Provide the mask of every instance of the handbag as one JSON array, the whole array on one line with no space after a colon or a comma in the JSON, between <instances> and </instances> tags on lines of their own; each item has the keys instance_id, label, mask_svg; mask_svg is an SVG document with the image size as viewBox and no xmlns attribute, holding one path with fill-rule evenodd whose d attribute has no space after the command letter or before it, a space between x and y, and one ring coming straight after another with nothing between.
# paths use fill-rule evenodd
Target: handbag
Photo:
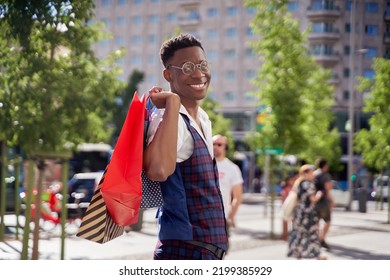
<instances>
[{"instance_id":1,"label":"handbag","mask_svg":"<svg viewBox=\"0 0 390 280\"><path fill-rule=\"evenodd\" d=\"M147 177L145 172L143 169L141 174L142 184L142 193L141 208L144 209L150 208L161 207L163 204L162 194L161 189L160 182L151 180ZM147 144L147 133L149 126L151 115L156 108L151 101L148 96L146 103L146 112L144 126L144 149Z\"/></svg>"},{"instance_id":2,"label":"handbag","mask_svg":"<svg viewBox=\"0 0 390 280\"><path fill-rule=\"evenodd\" d=\"M98 243L102 244L114 239L124 234L124 226L117 225L111 217L109 212L107 210L106 205L100 191L101 189L101 184L104 179L104 174L101 180L82 219L82 221L77 233L76 232L76 236Z\"/></svg>"},{"instance_id":3,"label":"handbag","mask_svg":"<svg viewBox=\"0 0 390 280\"><path fill-rule=\"evenodd\" d=\"M142 165L144 133L145 95L139 98L136 91L131 103L124 123L117 141L116 145L109 163L106 169L104 182L102 182L100 191L110 215L116 224L123 226L131 225L137 222L142 196L142 183L141 179Z\"/></svg>"},{"instance_id":4,"label":"handbag","mask_svg":"<svg viewBox=\"0 0 390 280\"><path fill-rule=\"evenodd\" d=\"M288 193L288 194L286 198L282 204L281 211L283 219L287 221L292 220L293 216L294 209L298 199L296 191L292 190Z\"/></svg>"}]
</instances>

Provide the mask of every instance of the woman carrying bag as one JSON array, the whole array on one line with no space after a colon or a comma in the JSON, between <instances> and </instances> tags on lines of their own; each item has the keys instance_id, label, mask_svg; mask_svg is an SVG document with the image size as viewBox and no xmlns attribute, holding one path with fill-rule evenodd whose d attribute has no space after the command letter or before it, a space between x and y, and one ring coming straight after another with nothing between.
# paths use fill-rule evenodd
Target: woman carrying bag
<instances>
[{"instance_id":1,"label":"woman carrying bag","mask_svg":"<svg viewBox=\"0 0 390 280\"><path fill-rule=\"evenodd\" d=\"M293 218L292 222L293 226L292 230L289 236L288 245L288 250L287 257L294 257L298 259L325 259L327 258L321 255L321 248L319 236L318 217L315 208L315 204L319 201L323 194L322 192L316 190L313 182L314 178L314 166L306 164L300 167L298 178L295 185L296 186L297 200L296 205L293 211Z\"/></svg>"}]
</instances>

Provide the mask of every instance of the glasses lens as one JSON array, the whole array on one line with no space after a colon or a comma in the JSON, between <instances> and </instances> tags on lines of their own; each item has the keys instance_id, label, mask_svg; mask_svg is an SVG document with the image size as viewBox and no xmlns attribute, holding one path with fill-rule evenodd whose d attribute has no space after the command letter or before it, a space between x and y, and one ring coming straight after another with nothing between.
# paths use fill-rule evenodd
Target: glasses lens
<instances>
[{"instance_id":1,"label":"glasses lens","mask_svg":"<svg viewBox=\"0 0 390 280\"><path fill-rule=\"evenodd\" d=\"M200 68L201 72L206 73L210 72L209 71L209 66L207 61L202 61L201 65L200 63Z\"/></svg>"},{"instance_id":2,"label":"glasses lens","mask_svg":"<svg viewBox=\"0 0 390 280\"><path fill-rule=\"evenodd\" d=\"M183 64L182 69L183 73L187 75L191 75L195 70L195 64L191 62L187 62Z\"/></svg>"}]
</instances>

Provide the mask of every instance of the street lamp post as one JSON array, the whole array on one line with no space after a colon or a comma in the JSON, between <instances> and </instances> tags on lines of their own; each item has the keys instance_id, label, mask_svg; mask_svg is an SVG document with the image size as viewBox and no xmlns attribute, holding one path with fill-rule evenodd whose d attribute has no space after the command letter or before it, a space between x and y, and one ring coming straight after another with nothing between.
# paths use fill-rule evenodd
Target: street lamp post
<instances>
[{"instance_id":1,"label":"street lamp post","mask_svg":"<svg viewBox=\"0 0 390 280\"><path fill-rule=\"evenodd\" d=\"M349 98L348 117L349 121L348 140L348 170L347 174L348 178L348 185L350 197L349 204L349 209L351 210L352 203L353 199L353 188L352 184L353 166L353 159L354 155L353 150L354 126L355 128L354 119L354 97L355 99L354 90L354 77L355 79L354 70L354 65L355 43L355 20L356 4L356 0L353 0L351 7L351 18L350 23L351 27L350 32L350 48L349 67L350 71L349 88Z\"/></svg>"}]
</instances>

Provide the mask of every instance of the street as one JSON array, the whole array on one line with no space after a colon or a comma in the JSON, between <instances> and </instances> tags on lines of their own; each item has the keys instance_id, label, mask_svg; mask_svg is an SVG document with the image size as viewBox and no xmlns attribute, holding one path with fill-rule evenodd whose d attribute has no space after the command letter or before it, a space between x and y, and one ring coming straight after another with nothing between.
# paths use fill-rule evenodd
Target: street
<instances>
[{"instance_id":1,"label":"street","mask_svg":"<svg viewBox=\"0 0 390 280\"><path fill-rule=\"evenodd\" d=\"M333 220L327 241L331 247L331 251L324 250L323 254L331 260L390 260L390 226L387 222L387 204L383 210L376 210L375 202L369 201L367 205L367 213L358 212L357 200L353 202L352 211L347 211L342 208L335 208L333 212ZM225 260L289 260L286 255L287 249L287 242L280 239L282 224L279 211L280 207L280 201L276 199L274 209L274 220L271 219L272 209L269 204L266 212L263 198L247 195L237 214L236 227L232 229L230 250ZM157 223L155 219L155 209L149 209L144 212L142 231L131 231L103 245L94 243L74 236L68 237L65 242L65 259L72 260L107 260L114 259L151 260L157 237ZM39 243L40 259L47 259L56 260L60 259L61 243L59 233L43 236ZM15 240L9 233L6 242L0 242L0 259L20 259L21 241ZM7 216L6 224L12 226L14 222L14 216Z\"/></svg>"}]
</instances>

